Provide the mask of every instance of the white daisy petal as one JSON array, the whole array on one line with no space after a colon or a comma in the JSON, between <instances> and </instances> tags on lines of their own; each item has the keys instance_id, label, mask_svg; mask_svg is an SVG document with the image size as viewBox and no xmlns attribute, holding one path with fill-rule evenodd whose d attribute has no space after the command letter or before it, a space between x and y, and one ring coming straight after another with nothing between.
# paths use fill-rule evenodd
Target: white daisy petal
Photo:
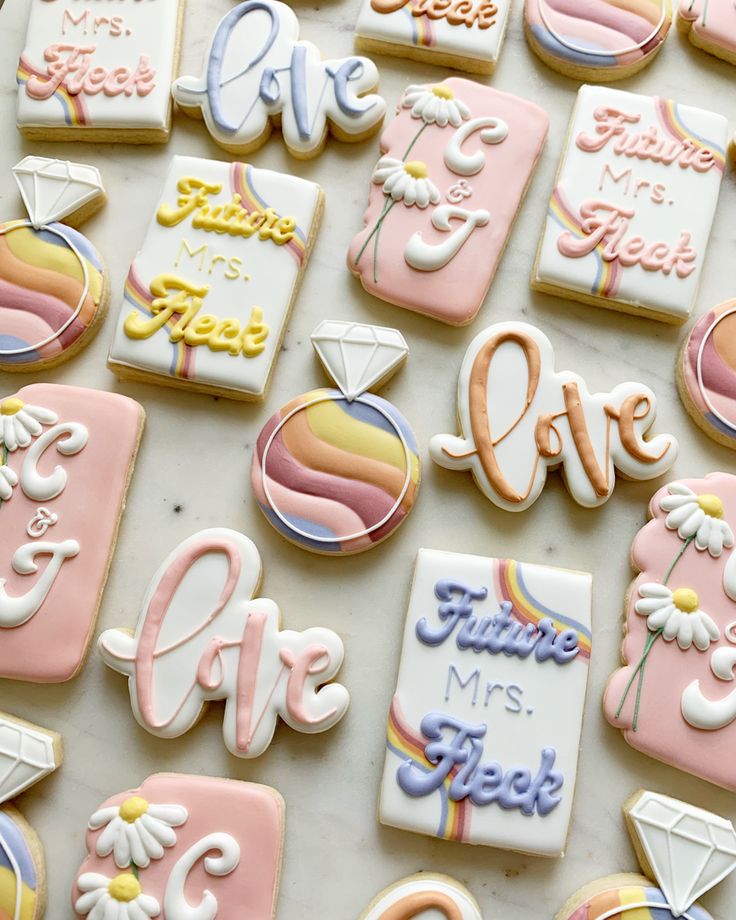
<instances>
[{"instance_id":1,"label":"white daisy petal","mask_svg":"<svg viewBox=\"0 0 736 920\"><path fill-rule=\"evenodd\" d=\"M97 903L104 895L106 889L101 888L97 888L81 895L77 900L75 904L75 909L78 913L87 914Z\"/></svg>"},{"instance_id":2,"label":"white daisy petal","mask_svg":"<svg viewBox=\"0 0 736 920\"><path fill-rule=\"evenodd\" d=\"M101 827L110 823L119 813L119 809L113 805L109 807L100 809L93 814L89 820L88 827L93 830L99 829Z\"/></svg>"},{"instance_id":3,"label":"white daisy petal","mask_svg":"<svg viewBox=\"0 0 736 920\"><path fill-rule=\"evenodd\" d=\"M684 650L689 649L693 641L693 634L694 630L693 623L696 618L695 615L684 615L680 617L677 633L677 642L680 648Z\"/></svg>"},{"instance_id":4,"label":"white daisy petal","mask_svg":"<svg viewBox=\"0 0 736 920\"><path fill-rule=\"evenodd\" d=\"M663 636L665 640L672 641L678 633L679 629L680 621L683 616L682 612L675 608L674 608L668 619L663 631Z\"/></svg>"},{"instance_id":5,"label":"white daisy petal","mask_svg":"<svg viewBox=\"0 0 736 920\"><path fill-rule=\"evenodd\" d=\"M734 534L732 529L728 523L722 520L720 523L723 536L723 547L730 548L734 546Z\"/></svg>"},{"instance_id":6,"label":"white daisy petal","mask_svg":"<svg viewBox=\"0 0 736 920\"><path fill-rule=\"evenodd\" d=\"M116 836L113 848L114 861L119 868L126 868L129 866L131 859L130 847L126 832L125 827L122 827L120 832Z\"/></svg>"},{"instance_id":7,"label":"white daisy petal","mask_svg":"<svg viewBox=\"0 0 736 920\"><path fill-rule=\"evenodd\" d=\"M18 445L15 429L11 417L4 417L3 422L3 440L9 451L13 452L17 449Z\"/></svg>"},{"instance_id":8,"label":"white daisy petal","mask_svg":"<svg viewBox=\"0 0 736 920\"><path fill-rule=\"evenodd\" d=\"M104 920L120 920L120 913L119 909L122 902L120 902L111 897L107 902L105 906L104 915L103 913ZM127 915L127 906L125 912Z\"/></svg>"},{"instance_id":9,"label":"white daisy petal","mask_svg":"<svg viewBox=\"0 0 736 920\"><path fill-rule=\"evenodd\" d=\"M469 107L461 100L456 98L454 101L456 107L459 113L460 119L466 120L471 117L471 112ZM458 125L461 123L458 121Z\"/></svg>"},{"instance_id":10,"label":"white daisy petal","mask_svg":"<svg viewBox=\"0 0 736 920\"><path fill-rule=\"evenodd\" d=\"M139 823L139 819L133 824L126 823L125 830L130 851L132 863L142 869L147 868L150 863L150 859L142 840L137 826ZM119 868L127 868L127 866L123 866Z\"/></svg>"},{"instance_id":11,"label":"white daisy petal","mask_svg":"<svg viewBox=\"0 0 736 920\"><path fill-rule=\"evenodd\" d=\"M674 510L667 516L666 525L670 530L677 530L681 525L698 507L696 502L687 501L678 508Z\"/></svg>"},{"instance_id":12,"label":"white daisy petal","mask_svg":"<svg viewBox=\"0 0 736 920\"><path fill-rule=\"evenodd\" d=\"M679 536L683 539L687 539L695 535L698 529L702 523L705 517L705 512L698 506L697 506L679 527L678 530Z\"/></svg>"},{"instance_id":13,"label":"white daisy petal","mask_svg":"<svg viewBox=\"0 0 736 920\"><path fill-rule=\"evenodd\" d=\"M115 808L113 818L107 826L97 838L95 849L98 856L105 857L109 855L113 850L118 833L120 832L124 823L119 816L119 809ZM101 827L103 823L99 823L96 827Z\"/></svg>"},{"instance_id":14,"label":"white daisy petal","mask_svg":"<svg viewBox=\"0 0 736 920\"><path fill-rule=\"evenodd\" d=\"M724 545L724 532L723 528L715 525L721 522L712 522L715 524L711 528L707 546L703 546L702 549L707 549L710 555L715 558L720 557L723 551Z\"/></svg>"},{"instance_id":15,"label":"white daisy petal","mask_svg":"<svg viewBox=\"0 0 736 920\"><path fill-rule=\"evenodd\" d=\"M668 491L672 494L684 495L692 497L696 497L696 493L683 483L676 482L678 483L673 483L668 486Z\"/></svg>"},{"instance_id":16,"label":"white daisy petal","mask_svg":"<svg viewBox=\"0 0 736 920\"><path fill-rule=\"evenodd\" d=\"M141 821L138 818L135 823L136 830L139 836L141 842L148 856L152 859L156 860L161 859L164 855L164 849L160 842L149 832Z\"/></svg>"},{"instance_id":17,"label":"white daisy petal","mask_svg":"<svg viewBox=\"0 0 736 920\"><path fill-rule=\"evenodd\" d=\"M657 598L643 598L636 602L635 607L635 611L642 616L648 616L662 609L669 603L669 599Z\"/></svg>"},{"instance_id":18,"label":"white daisy petal","mask_svg":"<svg viewBox=\"0 0 736 920\"><path fill-rule=\"evenodd\" d=\"M176 836L174 831L164 823L157 821L147 814L143 814L139 819L152 836L161 843L164 847L173 846L176 841Z\"/></svg>"},{"instance_id":19,"label":"white daisy petal","mask_svg":"<svg viewBox=\"0 0 736 920\"><path fill-rule=\"evenodd\" d=\"M691 617L692 623L692 629L693 643L699 650L704 651L708 649L711 641L710 636L706 628L702 617L694 616Z\"/></svg>"},{"instance_id":20,"label":"white daisy petal","mask_svg":"<svg viewBox=\"0 0 736 920\"><path fill-rule=\"evenodd\" d=\"M710 534L716 520L704 514L704 518L696 533L695 538L696 547L700 550L706 549L709 546Z\"/></svg>"},{"instance_id":21,"label":"white daisy petal","mask_svg":"<svg viewBox=\"0 0 736 920\"><path fill-rule=\"evenodd\" d=\"M669 512L681 507L685 504L690 503L692 500L690 496L680 495L671 495L663 498L660 504L660 509Z\"/></svg>"},{"instance_id":22,"label":"white daisy petal","mask_svg":"<svg viewBox=\"0 0 736 920\"><path fill-rule=\"evenodd\" d=\"M81 874L77 880L77 886L84 892L88 892L102 887L106 889L110 879L99 873L88 872Z\"/></svg>"},{"instance_id":23,"label":"white daisy petal","mask_svg":"<svg viewBox=\"0 0 736 920\"><path fill-rule=\"evenodd\" d=\"M436 187L430 180L426 180L429 190L430 197L430 201L434 204L439 203L441 197L439 191Z\"/></svg>"},{"instance_id":24,"label":"white daisy petal","mask_svg":"<svg viewBox=\"0 0 736 920\"><path fill-rule=\"evenodd\" d=\"M140 905L139 903L132 902L127 905L127 920L147 920L151 915L146 913Z\"/></svg>"},{"instance_id":25,"label":"white daisy petal","mask_svg":"<svg viewBox=\"0 0 736 920\"><path fill-rule=\"evenodd\" d=\"M88 916L88 920L104 920L106 907L111 900L107 892L104 892L102 897L94 907Z\"/></svg>"},{"instance_id":26,"label":"white daisy petal","mask_svg":"<svg viewBox=\"0 0 736 920\"><path fill-rule=\"evenodd\" d=\"M164 822L173 827L180 826L186 822L188 818L188 812L185 807L178 805L160 805L152 804L149 808L148 813L154 818Z\"/></svg>"},{"instance_id":27,"label":"white daisy petal","mask_svg":"<svg viewBox=\"0 0 736 920\"><path fill-rule=\"evenodd\" d=\"M31 436L36 437L43 432L42 425L36 419L31 412L28 411L28 406L18 412L15 417L16 421L23 427L28 436L28 443L30 443Z\"/></svg>"},{"instance_id":28,"label":"white daisy petal","mask_svg":"<svg viewBox=\"0 0 736 920\"><path fill-rule=\"evenodd\" d=\"M665 626L675 609L674 604L668 604L648 617L648 626L651 631L656 631L663 628Z\"/></svg>"},{"instance_id":29,"label":"white daisy petal","mask_svg":"<svg viewBox=\"0 0 736 920\"><path fill-rule=\"evenodd\" d=\"M639 586L639 594L644 597L648 597L671 598L672 592L667 586L657 582L645 583Z\"/></svg>"},{"instance_id":30,"label":"white daisy petal","mask_svg":"<svg viewBox=\"0 0 736 920\"><path fill-rule=\"evenodd\" d=\"M55 424L58 420L58 415L51 410L41 407L29 405L25 405L23 411L39 422L45 425Z\"/></svg>"},{"instance_id":31,"label":"white daisy petal","mask_svg":"<svg viewBox=\"0 0 736 920\"><path fill-rule=\"evenodd\" d=\"M142 893L137 900L138 904L148 917L156 917L160 912L160 907L158 901L153 897Z\"/></svg>"},{"instance_id":32,"label":"white daisy petal","mask_svg":"<svg viewBox=\"0 0 736 920\"><path fill-rule=\"evenodd\" d=\"M719 640L721 635L719 627L709 615L703 611L699 611L700 615L700 620L702 624L707 631L712 641L714 642Z\"/></svg>"}]
</instances>

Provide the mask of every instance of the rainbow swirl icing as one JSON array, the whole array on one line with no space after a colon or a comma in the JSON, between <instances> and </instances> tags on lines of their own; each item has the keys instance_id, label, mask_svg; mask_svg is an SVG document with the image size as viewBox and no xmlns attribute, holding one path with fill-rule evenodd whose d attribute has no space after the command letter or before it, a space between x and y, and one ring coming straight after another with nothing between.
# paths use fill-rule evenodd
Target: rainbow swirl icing
<instances>
[{"instance_id":1,"label":"rainbow swirl icing","mask_svg":"<svg viewBox=\"0 0 736 920\"><path fill-rule=\"evenodd\" d=\"M372 394L365 394L349 404L337 389L319 389L299 396L285 406L270 419L259 435L252 468L252 486L261 508L271 523L287 538L306 548L327 553L354 553L371 547L391 534L403 521L413 505L420 478L420 465L415 438L407 422L392 404ZM263 469L263 457L272 434L282 420L301 405L306 407L291 416L271 442ZM403 499L398 502L407 482L407 453L398 431L403 435L411 459L409 481ZM271 497L271 504L264 489L264 479ZM352 540L344 538L361 533ZM375 528L387 516L384 525ZM274 506L283 518L274 512Z\"/></svg>"},{"instance_id":2,"label":"rainbow swirl icing","mask_svg":"<svg viewBox=\"0 0 736 920\"><path fill-rule=\"evenodd\" d=\"M632 65L656 52L664 41L671 26L670 0L526 0L526 23L534 39L545 53L564 63L592 68L612 68Z\"/></svg>"},{"instance_id":3,"label":"rainbow swirl icing","mask_svg":"<svg viewBox=\"0 0 736 920\"><path fill-rule=\"evenodd\" d=\"M5 810L0 810L0 920L31 920L35 917L37 881L37 872L33 857L22 831L9 812ZM20 890L20 902L17 901Z\"/></svg>"},{"instance_id":4,"label":"rainbow swirl icing","mask_svg":"<svg viewBox=\"0 0 736 920\"><path fill-rule=\"evenodd\" d=\"M579 907L569 916L569 920L598 920L603 917L609 917L614 920L675 920L675 916L668 908L666 898L660 889L654 887L632 886L623 886L606 890L595 895ZM694 920L713 920L710 914L695 904L687 910L687 915ZM643 903L662 904L662 907L635 908L634 905ZM617 908L622 908L616 913L610 913Z\"/></svg>"},{"instance_id":5,"label":"rainbow swirl icing","mask_svg":"<svg viewBox=\"0 0 736 920\"><path fill-rule=\"evenodd\" d=\"M720 435L736 441L736 299L721 305L705 314L694 326L683 353L683 380L690 398L706 423ZM697 368L698 356L701 352L702 387Z\"/></svg>"},{"instance_id":6,"label":"rainbow swirl icing","mask_svg":"<svg viewBox=\"0 0 736 920\"><path fill-rule=\"evenodd\" d=\"M102 301L105 282L103 263L99 254L84 236L65 225L54 223L49 228L62 234L72 242L86 262L89 281L89 290L79 313L66 329L45 345L22 354L10 355L2 352L33 346L52 336L67 322L77 309L84 290L84 274L80 260L64 239L47 229L36 230L29 226L23 226L0 235L0 366L30 364L57 356L74 344L88 329L93 322ZM0 225L0 230L20 223L10 222Z\"/></svg>"}]
</instances>

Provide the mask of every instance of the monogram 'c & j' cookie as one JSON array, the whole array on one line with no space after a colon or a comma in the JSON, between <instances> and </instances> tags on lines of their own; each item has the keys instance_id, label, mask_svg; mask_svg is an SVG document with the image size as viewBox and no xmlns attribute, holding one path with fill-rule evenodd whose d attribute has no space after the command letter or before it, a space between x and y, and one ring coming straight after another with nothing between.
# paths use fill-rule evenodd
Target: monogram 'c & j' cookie
<instances>
[{"instance_id":1,"label":"monogram 'c & j' cookie","mask_svg":"<svg viewBox=\"0 0 736 920\"><path fill-rule=\"evenodd\" d=\"M322 61L319 50L311 43L299 40L299 22L291 8L278 0L247 0L226 14L217 27L212 39L203 75L199 77L182 76L174 82L173 95L180 108L191 116L203 118L214 141L234 155L247 155L266 142L274 126L278 126L291 155L301 159L312 158L321 152L330 133L338 140L349 142L362 141L380 129L387 108L384 99L373 92L378 86L378 70L373 62L363 56Z\"/></svg>"},{"instance_id":2,"label":"monogram 'c & j' cookie","mask_svg":"<svg viewBox=\"0 0 736 920\"><path fill-rule=\"evenodd\" d=\"M492 282L518 210L546 140L549 119L541 107L520 98L464 79L452 78L441 83L409 86L399 103L398 114L381 138L381 157L373 173L369 203L362 229L349 248L348 265L367 291L384 300L454 325L465 325L475 318Z\"/></svg>"},{"instance_id":3,"label":"monogram 'c & j' cookie","mask_svg":"<svg viewBox=\"0 0 736 920\"><path fill-rule=\"evenodd\" d=\"M171 116L171 84L177 65L180 30L185 0L119 0L115 4L71 3L60 0L29 0L30 12L26 43L18 68L18 127L25 136L35 140L149 143L168 141Z\"/></svg>"},{"instance_id":4,"label":"monogram 'c & j' cookie","mask_svg":"<svg viewBox=\"0 0 736 920\"><path fill-rule=\"evenodd\" d=\"M689 38L693 45L713 55L736 65L736 6L732 0L680 0L677 21L678 26Z\"/></svg>"},{"instance_id":5,"label":"monogram 'c & j' cookie","mask_svg":"<svg viewBox=\"0 0 736 920\"><path fill-rule=\"evenodd\" d=\"M693 311L725 166L727 123L724 116L668 100L599 87L584 86L580 89L532 277L532 286L537 290L670 323L683 323Z\"/></svg>"},{"instance_id":6,"label":"monogram 'c & j' cookie","mask_svg":"<svg viewBox=\"0 0 736 920\"><path fill-rule=\"evenodd\" d=\"M312 248L322 214L323 194L318 185L303 179L246 165L176 156L173 160L144 243L130 270L108 364L119 377L181 387L236 399L255 400L264 397L296 294Z\"/></svg>"},{"instance_id":7,"label":"monogram 'c & j' cookie","mask_svg":"<svg viewBox=\"0 0 736 920\"><path fill-rule=\"evenodd\" d=\"M557 858L564 851L572 810L591 647L591 575L549 567L424 549L419 551L406 621L397 686L388 721L386 756L378 815L384 824L436 837Z\"/></svg>"}]
</instances>

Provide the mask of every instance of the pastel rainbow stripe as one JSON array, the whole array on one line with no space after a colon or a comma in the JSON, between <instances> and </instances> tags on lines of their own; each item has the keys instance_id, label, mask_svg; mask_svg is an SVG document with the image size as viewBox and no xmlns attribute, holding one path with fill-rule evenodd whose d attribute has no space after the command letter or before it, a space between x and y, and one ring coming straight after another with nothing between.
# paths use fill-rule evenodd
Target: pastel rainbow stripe
<instances>
[{"instance_id":1,"label":"pastel rainbow stripe","mask_svg":"<svg viewBox=\"0 0 736 920\"><path fill-rule=\"evenodd\" d=\"M19 826L7 811L0 809L0 920L33 920L36 915L37 870L32 853Z\"/></svg>"},{"instance_id":2,"label":"pastel rainbow stripe","mask_svg":"<svg viewBox=\"0 0 736 920\"><path fill-rule=\"evenodd\" d=\"M256 210L265 210L271 206L255 189L253 168L249 165L237 162L232 164L230 178L232 192L240 196L242 206L249 212ZM287 250L292 256L300 267L306 258L307 238L303 230L297 227L293 239L279 247Z\"/></svg>"},{"instance_id":3,"label":"pastel rainbow stripe","mask_svg":"<svg viewBox=\"0 0 736 920\"><path fill-rule=\"evenodd\" d=\"M561 631L573 628L578 634L580 651L578 657L589 661L592 647L592 632L580 622L569 615L558 612L544 605L532 595L525 580L523 564L513 560L494 560L494 583L499 601L509 601L512 605L512 612L514 619L524 625L530 624L537 628L541 620L548 618L552 620L556 630Z\"/></svg>"},{"instance_id":4,"label":"pastel rainbow stripe","mask_svg":"<svg viewBox=\"0 0 736 920\"><path fill-rule=\"evenodd\" d=\"M595 895L570 914L568 920L597 920L605 916L623 920L675 920L675 915L668 909L666 898L660 889L654 887L634 886L624 886L606 890ZM694 920L713 920L710 914L696 905L688 908L687 915ZM634 905L644 903L662 905L661 907L635 907ZM610 913L618 908L618 912Z\"/></svg>"},{"instance_id":5,"label":"pastel rainbow stripe","mask_svg":"<svg viewBox=\"0 0 736 920\"><path fill-rule=\"evenodd\" d=\"M691 400L706 422L720 434L736 442L736 299L715 308L700 318L692 330L683 353L683 379ZM700 361L701 375L698 374L698 360L700 354Z\"/></svg>"},{"instance_id":6,"label":"pastel rainbow stripe","mask_svg":"<svg viewBox=\"0 0 736 920\"><path fill-rule=\"evenodd\" d=\"M152 307L153 298L148 288L142 283L133 266L130 270L125 287L124 300L133 308L149 318L155 314ZM181 340L177 342L171 342L172 356L168 373L172 376L183 379L194 379L195 375L196 349ZM171 330L178 321L178 317L172 317L163 329L156 333L157 336L166 330Z\"/></svg>"},{"instance_id":7,"label":"pastel rainbow stripe","mask_svg":"<svg viewBox=\"0 0 736 920\"><path fill-rule=\"evenodd\" d=\"M412 35L412 44L417 47L425 47L430 48L435 46L437 42L435 31L433 27L431 19L424 13L419 16L415 16L413 11L416 7L412 1L402 8L403 13L408 19L410 23Z\"/></svg>"},{"instance_id":8,"label":"pastel rainbow stripe","mask_svg":"<svg viewBox=\"0 0 736 920\"><path fill-rule=\"evenodd\" d=\"M65 88L59 87L52 96L60 103L63 111L65 123L70 126L87 126L92 124L85 103L83 94L72 95ZM48 74L35 68L25 57L21 57L19 63L16 76L20 91L24 90L31 76L35 76L41 79L48 79Z\"/></svg>"},{"instance_id":9,"label":"pastel rainbow stripe","mask_svg":"<svg viewBox=\"0 0 736 920\"><path fill-rule=\"evenodd\" d=\"M0 224L0 230L18 225L0 236L0 364L22 365L53 357L73 345L87 330L94 320L102 300L105 278L101 256L88 240L77 231L58 223L49 225L54 232L45 229L37 230L18 221ZM71 247L56 233L60 233L75 246L86 263L89 288L80 312L65 330L40 348L13 355L1 352L28 348L47 339L63 326L77 310L84 291L84 272L79 259Z\"/></svg>"},{"instance_id":10,"label":"pastel rainbow stripe","mask_svg":"<svg viewBox=\"0 0 736 920\"><path fill-rule=\"evenodd\" d=\"M394 406L374 394L365 394L350 404L337 389L320 389L299 396L273 415L259 435L253 460L252 486L262 511L274 526L289 539L306 548L329 553L352 553L367 549L388 536L403 522L413 505L420 478L420 464L415 437L407 422ZM410 482L402 501L383 525L369 534L362 533L381 522L396 505L407 482L406 451L397 430L403 435L411 457ZM272 434L283 419L299 406L305 406L287 421L271 442L266 459L266 470L262 468L263 456ZM264 477L273 503L269 501L263 486ZM359 533L364 535L348 541L342 538ZM274 505L287 523L273 512ZM298 534L292 526L308 535Z\"/></svg>"},{"instance_id":11,"label":"pastel rainbow stripe","mask_svg":"<svg viewBox=\"0 0 736 920\"><path fill-rule=\"evenodd\" d=\"M429 762L425 755L426 740L408 725L403 715L398 698L394 696L390 709L387 730L387 748L404 762L410 762L418 769L428 773L434 771L434 765ZM437 838L462 842L469 840L472 812L472 804L467 797L459 801L454 801L449 798L449 787L462 765L456 765L452 770L439 790L442 800L441 817L436 833Z\"/></svg>"},{"instance_id":12,"label":"pastel rainbow stripe","mask_svg":"<svg viewBox=\"0 0 736 920\"><path fill-rule=\"evenodd\" d=\"M606 244L602 241L591 254L595 257L598 267L590 291L593 295L609 298L616 296L623 272L618 259L610 260L603 259L603 253ZM584 239L588 235L583 232L580 217L574 213L571 207L566 200L562 190L559 186L553 191L548 210L548 216L558 224L563 230L567 231L577 239Z\"/></svg>"},{"instance_id":13,"label":"pastel rainbow stripe","mask_svg":"<svg viewBox=\"0 0 736 920\"><path fill-rule=\"evenodd\" d=\"M658 119L662 127L674 140L681 141L688 140L698 149L708 149L714 154L715 166L720 173L724 174L726 163L726 150L718 144L691 131L683 121L681 108L675 101L656 97L655 102Z\"/></svg>"}]
</instances>

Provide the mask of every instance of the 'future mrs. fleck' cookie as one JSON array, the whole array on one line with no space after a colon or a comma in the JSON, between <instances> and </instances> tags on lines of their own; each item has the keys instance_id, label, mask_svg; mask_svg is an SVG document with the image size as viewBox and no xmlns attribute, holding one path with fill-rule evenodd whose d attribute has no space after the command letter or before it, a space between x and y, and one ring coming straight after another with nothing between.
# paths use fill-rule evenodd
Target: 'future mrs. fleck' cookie
<instances>
[{"instance_id":1,"label":"'future mrs. fleck' cookie","mask_svg":"<svg viewBox=\"0 0 736 920\"><path fill-rule=\"evenodd\" d=\"M523 511L534 503L544 488L548 472L560 468L573 499L585 507L597 507L606 502L614 490L616 470L628 479L643 480L654 479L669 470L677 458L678 444L673 436L662 434L646 439L656 417L656 397L649 387L633 382L620 383L610 393L590 393L584 380L572 371L555 371L555 357L551 342L539 329L524 323L507 322L488 327L470 343L459 373L457 401L460 437L442 433L432 438L429 452L436 463L450 470L471 471L478 487L494 505L509 511Z\"/></svg>"},{"instance_id":2,"label":"'future mrs. fleck' cookie","mask_svg":"<svg viewBox=\"0 0 736 920\"><path fill-rule=\"evenodd\" d=\"M204 73L201 77L181 76L173 85L173 96L180 108L194 117L202 117L214 141L233 154L246 155L266 143L274 125L278 126L288 149L295 158L308 159L320 154L330 133L338 140L349 142L362 141L380 129L385 113L385 100L373 92L378 86L378 70L373 62L363 56L322 61L318 48L311 43L299 40L299 22L291 8L278 0L246 0L228 13L220 22L211 41Z\"/></svg>"},{"instance_id":3,"label":"'future mrs. fleck' cookie","mask_svg":"<svg viewBox=\"0 0 736 920\"><path fill-rule=\"evenodd\" d=\"M237 399L256 400L264 397L296 294L309 258L322 215L323 195L319 186L307 180L242 164L176 156L172 160L165 184L142 247L129 272L108 364L118 377L186 388Z\"/></svg>"},{"instance_id":4,"label":"'future mrs. fleck' cookie","mask_svg":"<svg viewBox=\"0 0 736 920\"><path fill-rule=\"evenodd\" d=\"M584 86L579 91L567 143L551 198L531 282L536 290L671 323L683 323L692 311L699 284L725 166L727 123L724 116L661 98L638 95L608 88Z\"/></svg>"},{"instance_id":5,"label":"'future mrs. fleck' cookie","mask_svg":"<svg viewBox=\"0 0 736 920\"><path fill-rule=\"evenodd\" d=\"M29 0L30 12L26 43L18 68L18 127L25 136L35 140L151 143L168 141L171 112L170 88L178 58L179 37L185 0L117 0L115 4L69 2L65 0Z\"/></svg>"},{"instance_id":6,"label":"'future mrs. fleck' cookie","mask_svg":"<svg viewBox=\"0 0 736 920\"><path fill-rule=\"evenodd\" d=\"M731 0L680 0L677 23L681 31L688 35L690 42L695 46L713 55L736 65L736 4Z\"/></svg>"},{"instance_id":7,"label":"'future mrs. fleck' cookie","mask_svg":"<svg viewBox=\"0 0 736 920\"><path fill-rule=\"evenodd\" d=\"M410 920L424 916L432 916L437 912L448 920L483 920L480 909L475 899L467 889L450 877L434 873L421 872L401 880L386 888L374 899L361 916L359 920Z\"/></svg>"},{"instance_id":8,"label":"'future mrs. fleck' cookie","mask_svg":"<svg viewBox=\"0 0 736 920\"><path fill-rule=\"evenodd\" d=\"M572 812L583 712L591 651L591 575L549 567L424 549L418 555L406 621L398 680L389 715L379 817L384 824L432 836L551 857L563 854Z\"/></svg>"},{"instance_id":9,"label":"'future mrs. fleck' cookie","mask_svg":"<svg viewBox=\"0 0 736 920\"><path fill-rule=\"evenodd\" d=\"M361 232L355 237L348 252L348 267L367 291L384 300L454 325L470 323L481 307L502 256L513 223L546 139L549 121L545 112L534 103L467 80L452 77L438 84L410 85L399 102L398 115L381 137L381 157L373 173L369 203Z\"/></svg>"}]
</instances>

